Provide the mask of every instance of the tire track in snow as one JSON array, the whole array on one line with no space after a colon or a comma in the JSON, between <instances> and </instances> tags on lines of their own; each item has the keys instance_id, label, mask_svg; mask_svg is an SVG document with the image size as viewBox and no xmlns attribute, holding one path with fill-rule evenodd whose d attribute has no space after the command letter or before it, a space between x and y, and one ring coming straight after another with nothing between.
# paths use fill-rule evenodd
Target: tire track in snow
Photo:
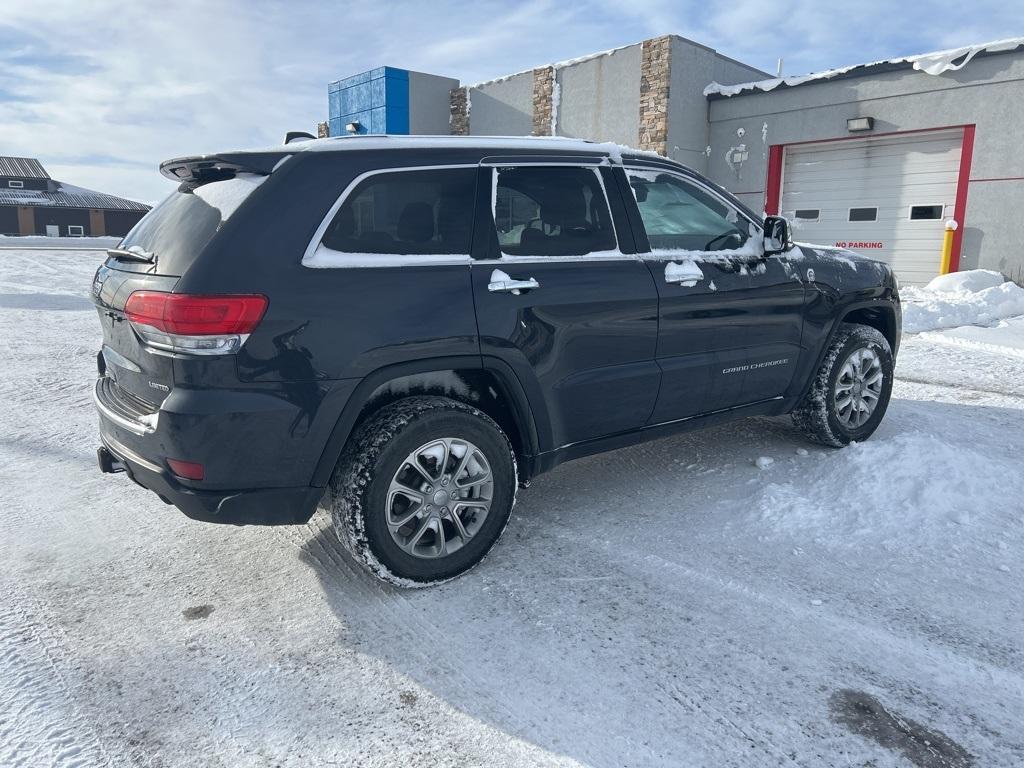
<instances>
[{"instance_id":1,"label":"tire track in snow","mask_svg":"<svg viewBox=\"0 0 1024 768\"><path fill-rule=\"evenodd\" d=\"M1018 391L1010 389L981 388L962 384L954 385L918 377L897 376L895 381L913 384L924 385L944 390L950 390L959 393L969 392L1006 397L1018 401L1024 401L1024 396Z\"/></svg>"},{"instance_id":2,"label":"tire track in snow","mask_svg":"<svg viewBox=\"0 0 1024 768\"><path fill-rule=\"evenodd\" d=\"M101 742L92 723L74 704L74 695L61 670L66 652L60 630L46 624L41 611L28 611L25 606L33 602L17 585L4 581L2 585L4 598L0 603L0 667L4 671L0 682L0 765L21 768L100 766L124 765L123 761L113 761Z\"/></svg>"},{"instance_id":3,"label":"tire track in snow","mask_svg":"<svg viewBox=\"0 0 1024 768\"><path fill-rule=\"evenodd\" d=\"M943 686L937 691L945 693L946 711L957 712L964 706L974 708L978 701L999 694L1005 699L1021 700L1024 695L1024 673L964 654L933 637L923 640L927 651L925 660L921 658L922 638L907 637L888 626L880 627L858 621L822 607L812 607L787 595L752 587L733 578L724 578L644 550L622 546L606 549L586 540L584 544L608 559L615 559L625 571L640 571L641 577L649 577L653 570L640 566L645 562L657 569L668 569L716 590L769 606L771 615L777 615L782 610L793 617L792 626L825 626L829 634L837 638L859 638L862 656L859 662L848 657L844 663L887 674L894 679L928 680L927 670L943 669L943 676L935 680ZM910 659L929 666L923 671L910 672L901 659ZM685 590L685 582L665 580L663 586L672 591ZM850 647L847 643L838 641L824 644L828 648ZM885 655L867 654L868 649L886 648ZM975 700L965 704L965 691L971 691ZM581 540L558 531L556 535L577 542ZM1024 749L1024 742L1012 748ZM893 663L900 667L899 673L893 669ZM780 633L789 631L783 626Z\"/></svg>"},{"instance_id":4,"label":"tire track in snow","mask_svg":"<svg viewBox=\"0 0 1024 768\"><path fill-rule=\"evenodd\" d=\"M272 528L273 532L297 548L320 573L322 584L329 602L342 609L338 617L344 621L349 616L357 616L363 631L369 619L372 635L365 639L377 641L394 634L396 626L424 640L411 648L406 643L402 650L416 655L420 661L419 667L435 679L460 681L459 687L466 691L492 690L487 702L500 707L505 725L511 723L517 733L527 739L544 717L543 712L533 705L529 719L524 719L520 699L511 700L492 688L489 680L466 673L464 667L449 660L449 653L438 654L436 649L451 647L451 639L435 623L423 618L423 610L399 590L380 583L370 576L357 564L352 563L337 541L333 526L326 514L319 510L308 523L302 526L281 526ZM375 649L386 661L387 656L383 649ZM419 685L424 685L425 681L414 678Z\"/></svg>"},{"instance_id":5,"label":"tire track in snow","mask_svg":"<svg viewBox=\"0 0 1024 768\"><path fill-rule=\"evenodd\" d=\"M327 546L324 542L333 542L334 533L330 523L318 524L315 517L306 527L312 535L306 542L293 535L292 529L277 529L312 558L336 592L330 598L348 597L354 584L359 584L358 593L370 598L387 612L368 611L365 605L357 605L355 597L344 601L363 614L388 615L387 619L379 622L379 635L388 635L397 626L408 627L411 622L415 624L413 632L416 637L430 637L427 648L452 647L452 638L444 634L438 625L422 619L422 609L412 604L414 600L403 593L370 580L357 565L350 564L340 547ZM690 682L690 690L658 678L649 678L647 682L663 692L675 705L705 720L711 727L712 733L700 733L700 748L710 750L720 745L721 738L734 734L750 747L779 760L787 759L787 755L764 733L744 729L729 714L709 704L714 699L704 689ZM549 738L558 736L547 727L547 718L538 703L531 706L530 720L523 720L522 698L503 696L490 679L440 664L436 653L421 654L424 665L436 679L457 677L465 690L489 690L488 702L500 706L504 728L512 719L520 735L532 741L541 736ZM531 677L543 681L557 681L561 661L556 654L534 659ZM630 755L642 764L664 764L664 756L652 747L630 738ZM536 619L527 603L516 594L510 601L528 615L522 623L533 623ZM612 764L617 760L599 746L594 750L604 758L602 763ZM690 693L696 687L699 698ZM623 570L621 580L628 578Z\"/></svg>"}]
</instances>

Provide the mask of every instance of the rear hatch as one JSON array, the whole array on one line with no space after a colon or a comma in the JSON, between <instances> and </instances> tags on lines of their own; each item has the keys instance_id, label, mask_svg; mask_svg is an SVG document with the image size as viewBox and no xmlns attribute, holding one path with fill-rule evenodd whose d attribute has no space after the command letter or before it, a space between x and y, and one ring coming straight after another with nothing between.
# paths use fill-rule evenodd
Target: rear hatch
<instances>
[{"instance_id":1,"label":"rear hatch","mask_svg":"<svg viewBox=\"0 0 1024 768\"><path fill-rule=\"evenodd\" d=\"M91 293L103 331L103 344L98 365L105 377L98 396L123 415L136 419L156 412L174 385L172 354L147 344L127 317L126 306L133 292L173 293L179 279L198 258L225 222L281 160L283 155L264 153L241 158L205 157L170 160L161 167L163 174L180 182L180 186L141 220L116 248L108 250L108 258L95 274Z\"/></svg>"}]
</instances>

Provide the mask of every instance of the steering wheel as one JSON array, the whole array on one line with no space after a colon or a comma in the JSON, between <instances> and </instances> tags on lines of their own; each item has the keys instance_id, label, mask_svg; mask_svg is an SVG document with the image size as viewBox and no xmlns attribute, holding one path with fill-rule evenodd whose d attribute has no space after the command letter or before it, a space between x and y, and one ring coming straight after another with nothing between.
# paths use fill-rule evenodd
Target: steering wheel
<instances>
[{"instance_id":1,"label":"steering wheel","mask_svg":"<svg viewBox=\"0 0 1024 768\"><path fill-rule=\"evenodd\" d=\"M707 251L713 250L713 245L722 240L730 238L736 238L738 241L737 246L742 245L743 240L741 234L734 230L733 230L719 234L708 241L702 250Z\"/></svg>"}]
</instances>

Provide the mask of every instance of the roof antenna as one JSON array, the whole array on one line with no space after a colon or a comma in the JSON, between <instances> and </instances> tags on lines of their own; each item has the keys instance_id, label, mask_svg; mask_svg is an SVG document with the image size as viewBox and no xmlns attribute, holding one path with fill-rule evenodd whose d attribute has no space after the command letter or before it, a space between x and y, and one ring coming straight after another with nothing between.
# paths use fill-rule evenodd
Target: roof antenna
<instances>
[{"instance_id":1,"label":"roof antenna","mask_svg":"<svg viewBox=\"0 0 1024 768\"><path fill-rule=\"evenodd\" d=\"M777 61L777 68L776 77L781 79L783 70L784 59L780 57Z\"/></svg>"}]
</instances>

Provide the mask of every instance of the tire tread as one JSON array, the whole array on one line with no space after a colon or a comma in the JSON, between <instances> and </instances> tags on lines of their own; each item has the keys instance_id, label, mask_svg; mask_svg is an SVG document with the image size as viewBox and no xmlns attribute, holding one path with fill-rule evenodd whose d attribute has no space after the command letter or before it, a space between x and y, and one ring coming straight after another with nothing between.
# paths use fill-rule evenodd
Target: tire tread
<instances>
[{"instance_id":1,"label":"tire tread","mask_svg":"<svg viewBox=\"0 0 1024 768\"><path fill-rule=\"evenodd\" d=\"M508 438L496 422L483 412L467 403L440 396L416 396L403 399L383 407L363 422L349 441L332 476L322 504L329 510L338 540L356 562L380 580L400 587L423 587L445 582L478 565L483 557L460 573L450 577L427 581L413 580L393 573L373 552L367 534L365 514L366 497L375 478L375 469L381 454L391 441L425 415L444 410L461 412L484 422L502 437L511 457L513 474L512 507L515 503L516 458Z\"/></svg>"}]
</instances>

